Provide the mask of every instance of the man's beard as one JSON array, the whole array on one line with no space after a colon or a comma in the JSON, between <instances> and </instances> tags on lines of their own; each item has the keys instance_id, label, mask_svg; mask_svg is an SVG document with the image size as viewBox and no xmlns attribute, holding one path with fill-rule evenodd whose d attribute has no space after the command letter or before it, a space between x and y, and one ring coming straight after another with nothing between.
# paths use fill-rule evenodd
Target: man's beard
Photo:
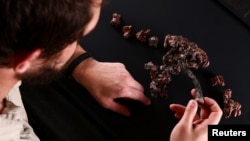
<instances>
[{"instance_id":1,"label":"man's beard","mask_svg":"<svg viewBox=\"0 0 250 141\"><path fill-rule=\"evenodd\" d=\"M64 75L65 69L65 67L64 67L60 69L55 68L47 66L45 67L39 69L39 70L27 72L26 73L21 75L20 78L21 76L22 83L24 83L28 85L44 85L56 80L60 78Z\"/></svg>"}]
</instances>

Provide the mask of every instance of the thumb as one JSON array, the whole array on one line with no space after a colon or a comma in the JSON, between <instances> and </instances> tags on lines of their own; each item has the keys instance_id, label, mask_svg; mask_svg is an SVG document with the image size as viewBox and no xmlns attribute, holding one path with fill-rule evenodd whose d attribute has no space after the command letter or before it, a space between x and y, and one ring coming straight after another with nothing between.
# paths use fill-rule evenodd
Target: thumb
<instances>
[{"instance_id":1,"label":"thumb","mask_svg":"<svg viewBox=\"0 0 250 141\"><path fill-rule=\"evenodd\" d=\"M191 99L188 103L186 107L185 111L180 121L180 123L186 123L184 124L188 123L188 125L192 126L192 124L197 112L198 106L197 102L195 100Z\"/></svg>"}]
</instances>

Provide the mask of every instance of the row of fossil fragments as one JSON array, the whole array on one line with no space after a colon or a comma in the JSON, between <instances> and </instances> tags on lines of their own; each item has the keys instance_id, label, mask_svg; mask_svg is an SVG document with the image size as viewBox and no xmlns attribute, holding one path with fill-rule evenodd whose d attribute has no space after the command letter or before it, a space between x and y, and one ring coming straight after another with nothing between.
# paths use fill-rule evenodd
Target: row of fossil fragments
<instances>
[{"instance_id":1,"label":"row of fossil fragments","mask_svg":"<svg viewBox=\"0 0 250 141\"><path fill-rule=\"evenodd\" d=\"M167 98L167 93L166 88L167 84L171 81L171 76L181 74L179 73L184 72L192 81L196 90L196 99L201 105L204 101L203 94L199 81L190 69L207 68L210 64L206 52L199 47L196 43L190 41L182 36L172 35L167 34L165 38L163 45L164 48L169 48L165 54L162 58L162 65L156 65L151 61L145 64L145 69L149 70L151 79L150 88L152 96L162 98ZM127 25L123 23L121 15L117 13L113 13L110 23L115 29L117 29L123 33L123 37L127 39L130 38L134 38L141 42L146 43L150 46L157 48L159 45L159 40L158 36L151 36L151 29L141 30L135 32L132 25ZM223 109L224 117L228 118L232 116L236 117L241 115L241 104L238 102L232 99L232 89L224 89L223 96ZM214 75L211 79L211 86L225 86L224 79L222 75Z\"/></svg>"}]
</instances>

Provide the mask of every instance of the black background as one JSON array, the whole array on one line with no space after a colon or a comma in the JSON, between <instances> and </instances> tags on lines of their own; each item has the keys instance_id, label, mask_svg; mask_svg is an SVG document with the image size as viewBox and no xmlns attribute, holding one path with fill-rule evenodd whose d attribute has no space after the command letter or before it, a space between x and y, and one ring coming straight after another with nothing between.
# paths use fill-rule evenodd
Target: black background
<instances>
[{"instance_id":1,"label":"black background","mask_svg":"<svg viewBox=\"0 0 250 141\"><path fill-rule=\"evenodd\" d=\"M88 141L106 140L135 141L139 140L150 141L164 141L168 140L170 132L178 120L174 118L173 114L169 109L169 104L174 103L186 104L191 97L190 92L193 85L190 79L184 75L173 76L173 81L167 86L168 94L167 100L153 98L150 94L149 87L150 79L148 71L144 69L144 64L149 61L153 61L156 64L161 64L161 58L165 51L159 47L159 48L150 47L134 40L128 40L123 37L121 32L113 28L109 23L112 18L112 14L116 12L122 15L122 18L126 24L132 24L135 30L146 29L151 29L153 34L159 36L161 44L166 34L181 35L198 44L200 48L206 51L209 57L210 65L208 68L194 71L201 83L205 95L215 98L222 107L222 90L229 88L233 90L232 98L242 104L242 115L238 117L232 117L228 119L222 118L220 124L250 124L249 96L250 80L250 53L250 29L237 18L214 0L125 0L111 0L103 7L100 19L95 29L80 41L84 49L91 53L97 60L111 62L122 62L135 79L143 85L145 89L145 94L153 100L151 106L144 106L135 102L125 103L131 109L132 113L131 117L124 117L100 107L87 91L73 80L67 78L63 78L46 86L34 86L22 85L21 90L25 106L26 107L30 122L38 136L43 140L77 141L90 140ZM216 74L222 74L227 84L223 87L212 87L207 79Z\"/></svg>"}]
</instances>

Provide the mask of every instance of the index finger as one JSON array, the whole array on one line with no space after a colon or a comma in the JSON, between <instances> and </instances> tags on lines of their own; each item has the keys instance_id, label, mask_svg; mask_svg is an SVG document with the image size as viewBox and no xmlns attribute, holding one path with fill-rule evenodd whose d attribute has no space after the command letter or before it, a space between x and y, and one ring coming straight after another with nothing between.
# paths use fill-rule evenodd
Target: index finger
<instances>
[{"instance_id":1,"label":"index finger","mask_svg":"<svg viewBox=\"0 0 250 141\"><path fill-rule=\"evenodd\" d=\"M204 97L204 104L201 104L200 106L202 110L207 110L205 111L209 114L206 120L207 124L218 124L222 116L222 111L220 107L217 102L213 99L208 97Z\"/></svg>"},{"instance_id":2,"label":"index finger","mask_svg":"<svg viewBox=\"0 0 250 141\"><path fill-rule=\"evenodd\" d=\"M124 89L123 94L119 97L131 100L139 101L141 103L145 105L150 105L151 103L151 102L150 98L149 98L141 91L132 87L126 87L128 88Z\"/></svg>"}]
</instances>

